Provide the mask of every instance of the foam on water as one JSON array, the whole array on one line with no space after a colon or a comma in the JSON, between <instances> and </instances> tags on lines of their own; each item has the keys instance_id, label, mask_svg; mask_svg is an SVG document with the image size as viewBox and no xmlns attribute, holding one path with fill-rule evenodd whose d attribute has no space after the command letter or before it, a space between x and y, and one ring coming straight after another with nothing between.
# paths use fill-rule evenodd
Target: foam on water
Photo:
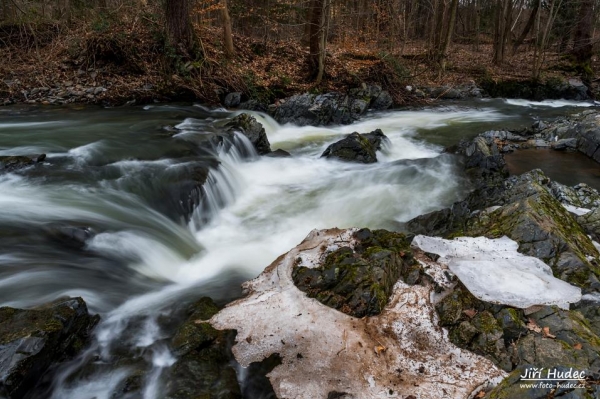
<instances>
[{"instance_id":1,"label":"foam on water","mask_svg":"<svg viewBox=\"0 0 600 399\"><path fill-rule=\"evenodd\" d=\"M587 108L596 106L595 102L583 102L568 100L552 100L534 101L522 99L508 99L503 100L508 104L515 106L530 107L547 107L552 108L575 107L583 107Z\"/></svg>"}]
</instances>

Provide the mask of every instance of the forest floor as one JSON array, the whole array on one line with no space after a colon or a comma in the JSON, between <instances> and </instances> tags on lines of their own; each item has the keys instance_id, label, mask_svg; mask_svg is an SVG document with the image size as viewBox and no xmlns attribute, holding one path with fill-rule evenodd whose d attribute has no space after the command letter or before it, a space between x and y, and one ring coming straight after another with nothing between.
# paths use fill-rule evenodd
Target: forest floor
<instances>
[{"instance_id":1,"label":"forest floor","mask_svg":"<svg viewBox=\"0 0 600 399\"><path fill-rule=\"evenodd\" d=\"M308 73L308 48L297 41L265 42L245 37L234 37L236 55L228 60L222 50L220 29L205 28L200 32L205 56L202 60L186 63L173 54L164 54L158 22L149 20L142 23L124 24L107 28L83 26L61 31L51 25L38 27L35 32L15 27L0 28L0 50L2 57L0 68L0 104L23 103L61 104L77 102L117 105L128 102L145 103L155 101L197 100L209 104L218 104L228 92L242 92L244 99L254 99L267 103L301 92L343 91L363 83L375 83L390 91L397 104L407 104L415 101L404 88L408 85L419 87L428 86L456 85L485 79L526 81L531 79L534 52L530 46L524 44L518 53L499 66L492 64L492 43L484 38L478 48L471 44L452 44L445 73L440 74L436 64L428 60L425 43L406 43L401 54L379 50L376 45L367 43L328 43L325 78L319 86L315 86ZM541 79L574 77L566 59L555 53L547 53Z\"/></svg>"}]
</instances>

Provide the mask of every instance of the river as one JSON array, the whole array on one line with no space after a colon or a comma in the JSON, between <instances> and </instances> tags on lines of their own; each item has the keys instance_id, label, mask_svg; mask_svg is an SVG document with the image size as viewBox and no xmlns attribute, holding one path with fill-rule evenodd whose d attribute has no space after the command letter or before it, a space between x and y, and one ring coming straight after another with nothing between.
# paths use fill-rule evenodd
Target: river
<instances>
[{"instance_id":1,"label":"river","mask_svg":"<svg viewBox=\"0 0 600 399\"><path fill-rule=\"evenodd\" d=\"M397 228L401 223L423 213L445 207L464 196L468 188L452 155L442 153L444 147L486 130L529 127L535 118L553 118L591 105L557 101L538 103L516 100L485 100L444 106L373 113L351 126L323 127L281 126L266 115L254 114L265 127L272 148L290 151L291 158L257 157L246 138L237 135L232 143L210 144L235 113L196 106L168 105L106 109L82 107L58 108L0 107L0 155L48 154L44 164L0 175L0 306L30 307L64 296L83 296L91 311L103 317L95 332L93 345L78 358L63 366L46 392L51 398L107 399L133 368L118 363L123 355L144 360L151 368L142 390L144 399L162 398L161 374L175 361L164 342L172 332L164 321L195 299L208 295L223 304L241 295L239 284L259 274L269 263L299 243L314 228L341 227ZM326 147L352 131L367 132L380 127L390 140L373 165L348 164L318 158ZM182 217L178 183L199 168L211 168L201 204L188 221ZM598 188L597 168L578 177L560 170L563 165L552 154L520 168L541 167L558 180L569 185L585 179ZM66 242L59 232L74 231L85 236L81 246ZM571 168L589 169L586 158L575 156Z\"/></svg>"}]
</instances>

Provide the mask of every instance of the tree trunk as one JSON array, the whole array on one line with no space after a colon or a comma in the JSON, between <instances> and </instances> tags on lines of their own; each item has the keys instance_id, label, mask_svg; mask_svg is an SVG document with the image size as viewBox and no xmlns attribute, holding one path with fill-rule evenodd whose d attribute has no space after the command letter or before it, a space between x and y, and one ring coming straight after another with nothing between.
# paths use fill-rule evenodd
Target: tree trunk
<instances>
[{"instance_id":1,"label":"tree trunk","mask_svg":"<svg viewBox=\"0 0 600 399\"><path fill-rule=\"evenodd\" d=\"M229 14L227 0L221 0L222 7L223 27L223 38L226 57L231 58L234 54L234 48L232 36L232 31L230 15Z\"/></svg>"},{"instance_id":2,"label":"tree trunk","mask_svg":"<svg viewBox=\"0 0 600 399\"><path fill-rule=\"evenodd\" d=\"M591 61L593 53L593 48L592 33L594 21L594 0L581 0L577 24L574 35L574 40L573 55L575 59L576 66L581 70L584 80L590 80L593 76L593 71L591 67Z\"/></svg>"},{"instance_id":3,"label":"tree trunk","mask_svg":"<svg viewBox=\"0 0 600 399\"><path fill-rule=\"evenodd\" d=\"M309 62L310 68L316 84L320 83L323 77L325 56L325 48L324 37L325 33L324 24L324 16L325 0L312 0L311 7L311 15L310 38L309 49L310 47Z\"/></svg>"},{"instance_id":4,"label":"tree trunk","mask_svg":"<svg viewBox=\"0 0 600 399\"><path fill-rule=\"evenodd\" d=\"M447 54L449 46L451 42L452 34L454 29L456 18L458 6L458 0L452 0L450 7L449 17L444 35L444 39L442 45L440 49L440 66L441 72L445 72L447 58Z\"/></svg>"},{"instance_id":5,"label":"tree trunk","mask_svg":"<svg viewBox=\"0 0 600 399\"><path fill-rule=\"evenodd\" d=\"M188 56L194 58L196 46L190 16L190 0L165 0L165 9L167 45L173 48L179 55Z\"/></svg>"},{"instance_id":6,"label":"tree trunk","mask_svg":"<svg viewBox=\"0 0 600 399\"><path fill-rule=\"evenodd\" d=\"M540 4L540 0L536 0L526 25L521 34L515 42L513 46L513 55L517 54L518 49L522 44L533 27L536 20L536 17L539 10Z\"/></svg>"}]
</instances>

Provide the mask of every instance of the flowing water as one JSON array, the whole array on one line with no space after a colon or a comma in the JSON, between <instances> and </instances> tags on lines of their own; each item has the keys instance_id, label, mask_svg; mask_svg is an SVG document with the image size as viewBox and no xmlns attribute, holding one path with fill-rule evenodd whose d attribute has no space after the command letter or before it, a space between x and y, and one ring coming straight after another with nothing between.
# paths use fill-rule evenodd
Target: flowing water
<instances>
[{"instance_id":1,"label":"flowing water","mask_svg":"<svg viewBox=\"0 0 600 399\"><path fill-rule=\"evenodd\" d=\"M117 109L79 108L34 108L12 107L0 109L0 155L49 154L43 164L0 175L0 306L30 307L64 296L83 296L91 310L103 318L95 331L93 345L73 361L62 367L44 393L52 398L107 399L133 369L117 362L122 353L143 359L150 367L142 389L144 399L162 398L161 376L176 359L164 343L172 332L163 321L186 304L207 295L222 303L240 296L239 283L258 275L269 263L299 243L314 228L341 227L397 228L399 224L423 213L448 206L468 191L454 156L443 153L443 147L488 129L529 127L535 117L552 118L589 104L490 100L442 107L371 114L351 126L325 127L280 126L266 115L254 114L265 127L273 149L282 148L294 155L289 158L257 157L247 139L239 134L232 139L214 140L234 113L195 106L160 105ZM348 164L318 158L327 145L354 131L367 132L380 127L390 140L373 165ZM190 188L187 178L203 168L211 169L198 206L189 219L183 217L181 191ZM65 231L84 238L75 242L65 239Z\"/></svg>"}]
</instances>

